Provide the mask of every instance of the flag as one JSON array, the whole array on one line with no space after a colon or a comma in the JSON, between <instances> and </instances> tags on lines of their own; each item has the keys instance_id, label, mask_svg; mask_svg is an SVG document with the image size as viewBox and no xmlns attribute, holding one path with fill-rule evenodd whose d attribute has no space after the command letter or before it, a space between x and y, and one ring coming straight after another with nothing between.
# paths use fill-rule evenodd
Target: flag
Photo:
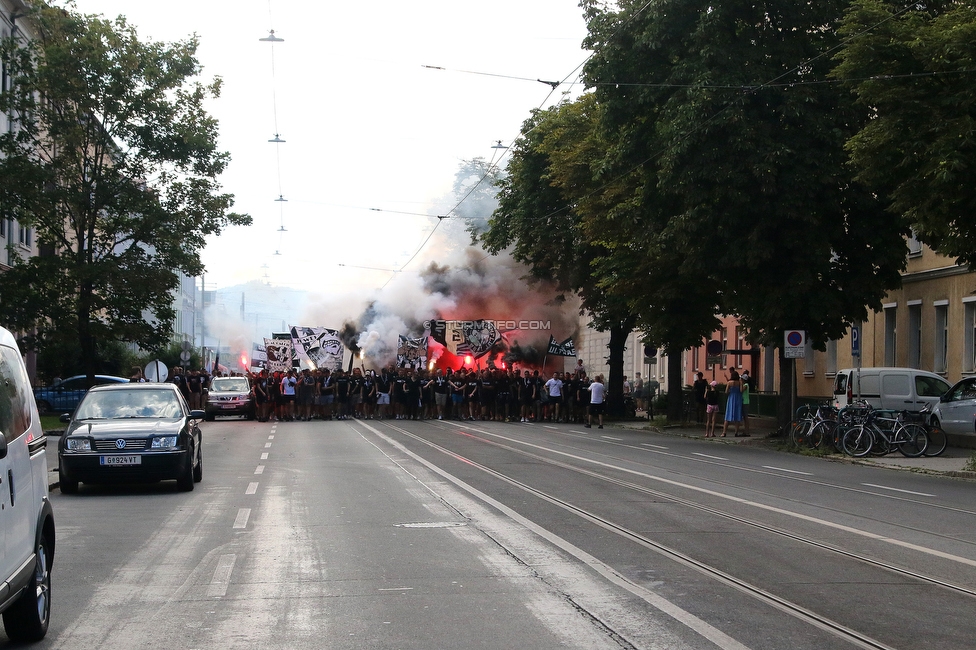
<instances>
[{"instance_id":1,"label":"flag","mask_svg":"<svg viewBox=\"0 0 976 650\"><path fill-rule=\"evenodd\" d=\"M344 346L339 336L339 331L322 327L305 327L291 326L290 331L292 344L297 357L306 363L309 367L327 369L334 371L342 368L344 352Z\"/></svg>"},{"instance_id":2,"label":"flag","mask_svg":"<svg viewBox=\"0 0 976 650\"><path fill-rule=\"evenodd\" d=\"M557 343L551 334L548 346L547 354L555 356L576 356L576 353L573 342L570 337L561 343Z\"/></svg>"},{"instance_id":3,"label":"flag","mask_svg":"<svg viewBox=\"0 0 976 650\"><path fill-rule=\"evenodd\" d=\"M397 362L397 367L402 368L425 369L427 365L428 355L428 344L429 336L412 339L399 334L398 339Z\"/></svg>"},{"instance_id":4,"label":"flag","mask_svg":"<svg viewBox=\"0 0 976 650\"><path fill-rule=\"evenodd\" d=\"M270 372L285 372L292 369L293 347L290 339L274 339L264 338L266 359L265 368Z\"/></svg>"},{"instance_id":5,"label":"flag","mask_svg":"<svg viewBox=\"0 0 976 650\"><path fill-rule=\"evenodd\" d=\"M488 354L496 343L502 338L494 321L488 320L455 321L445 320L431 320L429 329L431 336L451 353L456 356L472 355L476 359Z\"/></svg>"}]
</instances>

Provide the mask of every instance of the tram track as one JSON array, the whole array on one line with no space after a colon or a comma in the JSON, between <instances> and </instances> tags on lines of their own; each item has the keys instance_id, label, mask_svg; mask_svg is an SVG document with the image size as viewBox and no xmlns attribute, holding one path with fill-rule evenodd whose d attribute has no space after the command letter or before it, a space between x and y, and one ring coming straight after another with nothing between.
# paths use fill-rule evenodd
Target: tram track
<instances>
[{"instance_id":1,"label":"tram track","mask_svg":"<svg viewBox=\"0 0 976 650\"><path fill-rule=\"evenodd\" d=\"M617 535L694 570L815 627L862 648L893 649L891 646L810 609L653 539L550 493L535 487L398 426L387 424L389 428L413 440L463 463ZM526 458L659 499L664 500L836 555L906 579L941 589L969 598L976 598L976 590L858 553L779 527L616 477L545 456L475 434L476 429L458 432L467 438L502 449Z\"/></svg>"}]
</instances>

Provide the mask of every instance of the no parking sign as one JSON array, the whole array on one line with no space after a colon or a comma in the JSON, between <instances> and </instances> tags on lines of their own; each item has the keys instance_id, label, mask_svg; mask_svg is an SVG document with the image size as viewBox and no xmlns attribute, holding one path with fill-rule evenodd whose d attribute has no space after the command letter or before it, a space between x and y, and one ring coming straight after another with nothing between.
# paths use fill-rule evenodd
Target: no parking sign
<instances>
[{"instance_id":1,"label":"no parking sign","mask_svg":"<svg viewBox=\"0 0 976 650\"><path fill-rule=\"evenodd\" d=\"M795 359L800 358L804 358L805 354L806 338L806 334L804 330L785 330L784 343L784 358L790 358Z\"/></svg>"}]
</instances>

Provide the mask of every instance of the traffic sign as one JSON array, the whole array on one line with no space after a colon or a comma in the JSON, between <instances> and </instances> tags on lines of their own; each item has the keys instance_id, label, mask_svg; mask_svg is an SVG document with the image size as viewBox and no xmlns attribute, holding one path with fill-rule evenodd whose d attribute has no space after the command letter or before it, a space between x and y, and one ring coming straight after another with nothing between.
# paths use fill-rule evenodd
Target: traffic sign
<instances>
[{"instance_id":1,"label":"traffic sign","mask_svg":"<svg viewBox=\"0 0 976 650\"><path fill-rule=\"evenodd\" d=\"M185 362L189 362L191 359L191 352L188 350L184 350L180 353L180 357L181 361Z\"/></svg>"},{"instance_id":2,"label":"traffic sign","mask_svg":"<svg viewBox=\"0 0 976 650\"><path fill-rule=\"evenodd\" d=\"M712 340L707 342L706 347L706 353L710 356L717 356L723 353L723 345L722 341L716 340Z\"/></svg>"},{"instance_id":3,"label":"traffic sign","mask_svg":"<svg viewBox=\"0 0 976 650\"><path fill-rule=\"evenodd\" d=\"M784 358L805 358L806 331L794 329L792 330L786 330L784 334Z\"/></svg>"},{"instance_id":4,"label":"traffic sign","mask_svg":"<svg viewBox=\"0 0 976 650\"><path fill-rule=\"evenodd\" d=\"M860 326L853 326L851 330L851 353L853 357L860 357L861 353L860 334Z\"/></svg>"},{"instance_id":5,"label":"traffic sign","mask_svg":"<svg viewBox=\"0 0 976 650\"><path fill-rule=\"evenodd\" d=\"M148 363L144 371L144 375L147 381L152 382L165 382L168 376L168 369L165 363L157 359Z\"/></svg>"}]
</instances>

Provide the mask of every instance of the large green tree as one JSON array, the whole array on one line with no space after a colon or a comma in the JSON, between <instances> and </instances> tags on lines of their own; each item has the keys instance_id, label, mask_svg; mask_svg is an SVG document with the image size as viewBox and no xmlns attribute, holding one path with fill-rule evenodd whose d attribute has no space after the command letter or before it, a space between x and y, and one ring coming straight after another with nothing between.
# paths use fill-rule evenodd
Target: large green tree
<instances>
[{"instance_id":1,"label":"large green tree","mask_svg":"<svg viewBox=\"0 0 976 650\"><path fill-rule=\"evenodd\" d=\"M516 260L527 265L531 277L553 282L561 290L578 294L583 308L591 317L594 329L610 332L608 352L609 376L609 406L612 412L619 411L622 403L623 362L626 340L636 320L626 301L606 291L601 284L614 280L598 274L595 261L606 252L604 245L587 231L586 221L591 212L603 209L592 165L602 157L604 147L593 128L597 107L590 96L577 101L536 112L523 124L523 135L514 143L505 178L499 181L499 205L481 239L486 250L494 253L508 249Z\"/></svg>"},{"instance_id":2,"label":"large green tree","mask_svg":"<svg viewBox=\"0 0 976 650\"><path fill-rule=\"evenodd\" d=\"M976 3L971 0L951 0L910 4L877 0L854 0L839 31L847 39L837 58L841 61L834 73L854 90L860 107L873 116L849 142L849 150L860 179L888 199L893 213L904 215L921 239L943 254L976 266L976 144L976 85L972 82L976 63Z\"/></svg>"},{"instance_id":3,"label":"large green tree","mask_svg":"<svg viewBox=\"0 0 976 650\"><path fill-rule=\"evenodd\" d=\"M610 7L586 2L590 33L587 44L594 52L584 73L603 108L604 126L613 145L607 160L618 172L643 176L634 200L655 195L668 212L656 238L677 252L681 277L696 277L717 287L726 313L738 315L754 343L780 344L784 328L805 328L818 346L842 336L851 323L865 319L869 308L878 308L885 291L898 286L905 257L904 227L848 170L844 145L867 118L843 89L823 82L831 69L829 54L840 42L835 30L847 3L843 0L715 3L698 0L621 1ZM790 364L781 362L781 388L790 386Z\"/></svg>"},{"instance_id":4,"label":"large green tree","mask_svg":"<svg viewBox=\"0 0 976 650\"><path fill-rule=\"evenodd\" d=\"M41 255L18 262L0 277L0 311L9 325L34 334L32 342L40 347L55 339L72 339L80 350L84 372L95 373L99 341L114 340L132 341L148 349L157 349L170 337L173 317L171 292L177 285L179 272L198 276L203 269L199 255L207 235L219 233L225 226L250 224L250 217L230 212L233 196L221 192L218 180L230 157L217 148L218 124L204 109L205 101L219 95L220 80L201 81L196 37L170 44L142 41L122 17L112 21L41 3L28 17L37 38L28 41L18 34L3 41L0 50L13 87L0 95L0 109L14 118L14 128L0 136L0 204L5 215L36 229Z\"/></svg>"}]
</instances>

